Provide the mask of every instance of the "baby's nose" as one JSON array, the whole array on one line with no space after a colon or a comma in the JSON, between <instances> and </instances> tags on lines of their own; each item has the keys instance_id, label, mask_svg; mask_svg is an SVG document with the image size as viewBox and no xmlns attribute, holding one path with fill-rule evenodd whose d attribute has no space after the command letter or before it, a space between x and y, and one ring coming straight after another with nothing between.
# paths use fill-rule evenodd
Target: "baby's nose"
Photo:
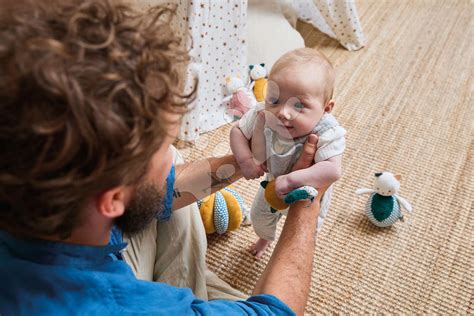
<instances>
[{"instance_id":1,"label":"baby's nose","mask_svg":"<svg viewBox=\"0 0 474 316\"><path fill-rule=\"evenodd\" d=\"M291 120L291 116L292 117L290 109L289 110L288 106L284 105L285 106L282 106L278 114L279 118L287 120Z\"/></svg>"}]
</instances>

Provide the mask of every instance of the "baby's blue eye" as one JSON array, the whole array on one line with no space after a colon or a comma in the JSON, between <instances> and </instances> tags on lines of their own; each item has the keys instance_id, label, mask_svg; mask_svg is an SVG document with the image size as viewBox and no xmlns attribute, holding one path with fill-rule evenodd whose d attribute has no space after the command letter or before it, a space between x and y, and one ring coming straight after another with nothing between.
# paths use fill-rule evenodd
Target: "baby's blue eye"
<instances>
[{"instance_id":1,"label":"baby's blue eye","mask_svg":"<svg viewBox=\"0 0 474 316\"><path fill-rule=\"evenodd\" d=\"M302 109L304 108L304 104L300 102L296 102L294 105L295 108L298 109Z\"/></svg>"},{"instance_id":2,"label":"baby's blue eye","mask_svg":"<svg viewBox=\"0 0 474 316\"><path fill-rule=\"evenodd\" d=\"M276 98L270 98L269 101L270 103L276 105L274 104L278 104L279 100Z\"/></svg>"}]
</instances>

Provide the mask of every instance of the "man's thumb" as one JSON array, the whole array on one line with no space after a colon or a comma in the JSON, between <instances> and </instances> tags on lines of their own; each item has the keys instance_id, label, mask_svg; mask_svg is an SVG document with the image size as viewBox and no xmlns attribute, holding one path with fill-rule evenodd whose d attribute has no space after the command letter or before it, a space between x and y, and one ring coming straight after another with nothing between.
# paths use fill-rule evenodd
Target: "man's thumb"
<instances>
[{"instance_id":1,"label":"man's thumb","mask_svg":"<svg viewBox=\"0 0 474 316\"><path fill-rule=\"evenodd\" d=\"M319 138L318 137L318 136L314 134L311 134L309 135L307 140L308 144L316 146L317 143Z\"/></svg>"}]
</instances>

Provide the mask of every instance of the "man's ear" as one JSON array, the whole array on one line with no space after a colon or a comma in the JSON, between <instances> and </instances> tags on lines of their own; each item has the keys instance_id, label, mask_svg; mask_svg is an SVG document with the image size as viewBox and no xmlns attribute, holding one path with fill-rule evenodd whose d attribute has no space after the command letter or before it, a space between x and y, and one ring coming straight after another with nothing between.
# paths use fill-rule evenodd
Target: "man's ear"
<instances>
[{"instance_id":1,"label":"man's ear","mask_svg":"<svg viewBox=\"0 0 474 316\"><path fill-rule=\"evenodd\" d=\"M335 105L335 103L334 99L332 99L328 101L324 108L324 112L330 113Z\"/></svg>"},{"instance_id":2,"label":"man's ear","mask_svg":"<svg viewBox=\"0 0 474 316\"><path fill-rule=\"evenodd\" d=\"M98 212L105 217L112 219L120 216L124 213L130 190L130 188L123 186L112 188L99 194L96 199L96 207Z\"/></svg>"}]
</instances>

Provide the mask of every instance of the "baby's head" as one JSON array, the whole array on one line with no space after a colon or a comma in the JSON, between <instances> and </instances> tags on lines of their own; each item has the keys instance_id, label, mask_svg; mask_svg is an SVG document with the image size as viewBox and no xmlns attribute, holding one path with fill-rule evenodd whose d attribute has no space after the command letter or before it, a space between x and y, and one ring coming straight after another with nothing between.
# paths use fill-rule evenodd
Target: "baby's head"
<instances>
[{"instance_id":1,"label":"baby's head","mask_svg":"<svg viewBox=\"0 0 474 316\"><path fill-rule=\"evenodd\" d=\"M334 68L327 58L316 50L311 48L304 48L291 51L279 58L270 71L265 103L265 107L267 111L267 124L283 138L295 138L309 134L319 121L325 112L331 112L334 106L333 93L335 77Z\"/></svg>"}]
</instances>

